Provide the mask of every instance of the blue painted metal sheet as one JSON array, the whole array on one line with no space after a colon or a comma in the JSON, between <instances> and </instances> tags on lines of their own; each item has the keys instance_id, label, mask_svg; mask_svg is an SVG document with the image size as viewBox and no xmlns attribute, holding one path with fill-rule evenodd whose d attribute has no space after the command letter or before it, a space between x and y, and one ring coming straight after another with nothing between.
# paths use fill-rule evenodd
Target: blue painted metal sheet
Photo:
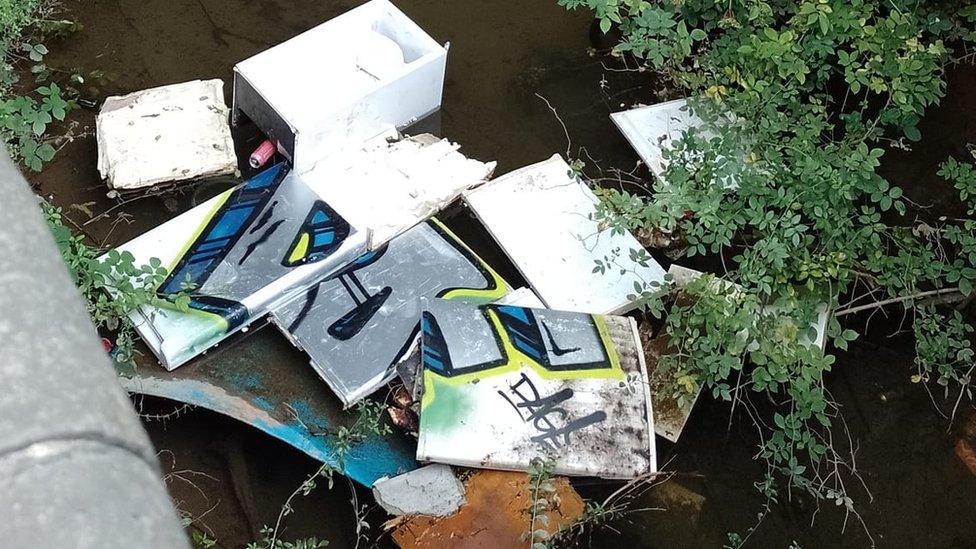
<instances>
[{"instance_id":1,"label":"blue painted metal sheet","mask_svg":"<svg viewBox=\"0 0 976 549\"><path fill-rule=\"evenodd\" d=\"M373 437L352 448L340 463L334 447L335 441L331 434L339 427L352 425L357 416L355 410L343 410L341 403L308 365L305 358L273 330L260 328L243 345L238 337L177 370L167 371L144 355L134 372L124 372L119 381L128 392L165 398L208 409L240 420L295 447L316 459L334 465L355 481L370 487L381 476L392 476L415 469L417 464L414 458L416 443L410 437L396 433L388 437Z\"/></svg>"}]
</instances>

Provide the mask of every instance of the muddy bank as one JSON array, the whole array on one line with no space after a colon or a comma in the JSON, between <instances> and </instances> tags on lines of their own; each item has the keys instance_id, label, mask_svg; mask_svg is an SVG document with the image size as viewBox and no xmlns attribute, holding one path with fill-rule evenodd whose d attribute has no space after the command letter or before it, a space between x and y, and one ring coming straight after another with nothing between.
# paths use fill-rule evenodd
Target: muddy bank
<instances>
[{"instance_id":1,"label":"muddy bank","mask_svg":"<svg viewBox=\"0 0 976 549\"><path fill-rule=\"evenodd\" d=\"M584 146L591 166L630 168L637 159L606 116L632 95L641 78L609 71L587 53L589 20L584 13L566 13L553 2L404 0L397 4L440 41L452 41L440 133L460 143L468 156L499 162L498 174L569 149L575 157ZM921 387L909 383L912 341L905 335L889 338L899 319L886 323L876 317L871 333L840 357L829 383L859 444L856 464L875 500L855 488L857 505L878 547L976 547L976 481L953 454L954 436ZM223 77L228 98L232 64L352 7L358 2L259 0L91 0L65 3L70 15L86 25L83 32L52 45L51 66L102 70L107 77L89 92L98 97L197 78ZM621 534L602 530L590 540L593 546L674 547L722 546L727 531L741 532L753 523L764 502L751 484L763 474L762 464L754 460L756 437L746 415L737 415L729 427L727 406L702 397L679 445L659 441L659 462L678 472L674 486L651 494L644 504L671 509L626 516L612 524ZM253 538L262 524L273 523L284 500L317 465L290 447L228 419L201 411L186 411L168 420L145 423L161 454L164 471L190 469L214 478L184 473L192 483L171 475L169 486L183 509L200 518L225 547L239 547ZM935 176L935 167L949 152L963 158L974 132L973 67L960 67L949 80L949 96L920 125L924 138L911 152L888 151L884 173L905 187L907 197L950 216L959 210L951 188ZM812 505L801 499L775 507L751 540L755 546L786 546L795 539L803 547L864 547L869 539L852 516L843 534L844 514L835 508L824 508L811 528ZM96 213L115 207L98 180L94 138L70 142L43 173L29 176L40 194L52 195L58 205L85 204ZM89 224L81 211L69 210L71 217L97 241L118 245L220 190L213 185L190 192L136 200ZM288 521L287 538L315 535L343 548L354 535L347 487L340 481L332 492L322 489L299 501ZM446 216L448 224L513 283L519 278L494 245L464 212L454 209ZM307 360L274 331L263 328L241 343L259 348L263 360L302 365ZM93 126L94 111L78 110L70 116L81 128ZM145 411L156 415L174 410L173 404L147 400ZM235 344L216 351L220 360L236 361L242 348ZM582 480L579 490L595 497L609 489ZM548 105L535 94L546 97L565 125L570 141Z\"/></svg>"}]
</instances>

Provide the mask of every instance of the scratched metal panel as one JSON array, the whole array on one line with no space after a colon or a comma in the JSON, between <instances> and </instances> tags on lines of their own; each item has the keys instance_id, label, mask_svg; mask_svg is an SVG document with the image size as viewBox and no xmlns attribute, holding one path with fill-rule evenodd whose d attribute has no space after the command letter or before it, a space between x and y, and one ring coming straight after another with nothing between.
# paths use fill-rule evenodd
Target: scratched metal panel
<instances>
[{"instance_id":1,"label":"scratched metal panel","mask_svg":"<svg viewBox=\"0 0 976 549\"><path fill-rule=\"evenodd\" d=\"M422 319L423 386L417 460L505 470L527 470L533 457L553 458L557 474L596 476L607 478L632 478L656 470L652 410L646 369L635 322L630 318L492 304L482 305L437 299L427 300Z\"/></svg>"},{"instance_id":2,"label":"scratched metal panel","mask_svg":"<svg viewBox=\"0 0 976 549\"><path fill-rule=\"evenodd\" d=\"M128 392L165 398L208 409L235 418L291 445L318 460L332 464L356 481L368 486L383 476L393 476L415 469L414 442L407 436L395 433L385 437L372 437L350 449L340 461L337 454L335 433L340 426L351 426L357 416L356 411L344 411L328 389L296 354L293 348L272 330L260 329L244 344L231 344L173 371L168 371L142 356L136 370L120 372L119 381Z\"/></svg>"},{"instance_id":3,"label":"scratched metal panel","mask_svg":"<svg viewBox=\"0 0 976 549\"><path fill-rule=\"evenodd\" d=\"M367 240L365 232L356 230L301 179L279 163L231 189L121 246L118 250L132 253L138 265L157 257L170 273L158 289L161 296L187 290L192 298L187 312L171 307L143 307L132 314L137 330L166 368L174 369L266 313L270 306L288 294L302 291L307 283L348 263L365 251Z\"/></svg>"},{"instance_id":4,"label":"scratched metal panel","mask_svg":"<svg viewBox=\"0 0 976 549\"><path fill-rule=\"evenodd\" d=\"M315 169L298 176L279 163L244 183L146 233L118 249L132 253L137 263L146 263L157 257L171 273L159 288L161 295L179 292L192 282L190 311L179 311L172 307L143 307L132 315L142 337L166 368L174 369L284 303L307 291L314 284L425 220L465 190L482 184L495 165L465 158L453 144L427 135L390 143L384 140L361 144L361 150L319 163Z\"/></svg>"},{"instance_id":5,"label":"scratched metal panel","mask_svg":"<svg viewBox=\"0 0 976 549\"><path fill-rule=\"evenodd\" d=\"M507 284L489 267L438 221L432 220L416 226L376 251L365 254L349 266L323 279L304 294L273 311L272 319L297 346L308 353L313 367L347 405L367 396L396 375L396 364L408 353L419 332L420 297L444 297L486 304L508 291Z\"/></svg>"}]
</instances>

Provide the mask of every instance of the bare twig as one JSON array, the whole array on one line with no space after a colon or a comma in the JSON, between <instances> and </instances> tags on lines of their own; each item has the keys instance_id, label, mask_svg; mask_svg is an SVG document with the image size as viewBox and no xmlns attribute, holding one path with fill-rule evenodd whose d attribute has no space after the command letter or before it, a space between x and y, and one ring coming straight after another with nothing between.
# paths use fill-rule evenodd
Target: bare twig
<instances>
[{"instance_id":1,"label":"bare twig","mask_svg":"<svg viewBox=\"0 0 976 549\"><path fill-rule=\"evenodd\" d=\"M957 292L961 292L958 287L954 287L920 292L915 294L893 298L872 303L855 307L852 307L835 312L834 316L838 317L863 311L879 308L888 305L933 296Z\"/></svg>"},{"instance_id":2,"label":"bare twig","mask_svg":"<svg viewBox=\"0 0 976 549\"><path fill-rule=\"evenodd\" d=\"M560 117L557 111L547 99L539 93L535 93L535 96L544 101L548 107L552 112L564 131L565 136L567 140L566 159L569 160L571 155L572 142L566 125Z\"/></svg>"}]
</instances>

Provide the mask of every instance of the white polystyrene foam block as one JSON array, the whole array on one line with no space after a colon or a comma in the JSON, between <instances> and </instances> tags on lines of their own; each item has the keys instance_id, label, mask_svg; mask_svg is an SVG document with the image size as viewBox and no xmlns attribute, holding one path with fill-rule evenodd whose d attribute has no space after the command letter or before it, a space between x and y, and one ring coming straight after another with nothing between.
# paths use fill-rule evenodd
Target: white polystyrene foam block
<instances>
[{"instance_id":1,"label":"white polystyrene foam block","mask_svg":"<svg viewBox=\"0 0 976 549\"><path fill-rule=\"evenodd\" d=\"M210 177L236 174L237 162L228 121L229 110L223 102L223 81L215 79L203 81L198 80L139 91L124 96L107 98L96 120L99 172L113 189L132 190Z\"/></svg>"}]
</instances>

